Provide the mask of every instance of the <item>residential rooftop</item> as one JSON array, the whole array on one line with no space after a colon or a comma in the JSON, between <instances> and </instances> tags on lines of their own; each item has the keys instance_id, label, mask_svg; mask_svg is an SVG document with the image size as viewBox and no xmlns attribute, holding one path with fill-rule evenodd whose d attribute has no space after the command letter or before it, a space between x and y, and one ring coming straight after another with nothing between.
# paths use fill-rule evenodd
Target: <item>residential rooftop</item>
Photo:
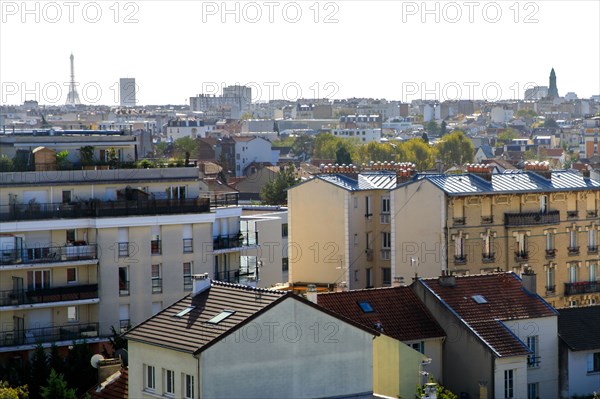
<instances>
[{"instance_id":1,"label":"residential rooftop","mask_svg":"<svg viewBox=\"0 0 600 399\"><path fill-rule=\"evenodd\" d=\"M558 319L558 333L561 340L573 351L594 350L600 349L600 306L588 306L586 307L581 307L558 309L559 314Z\"/></svg>"}]
</instances>

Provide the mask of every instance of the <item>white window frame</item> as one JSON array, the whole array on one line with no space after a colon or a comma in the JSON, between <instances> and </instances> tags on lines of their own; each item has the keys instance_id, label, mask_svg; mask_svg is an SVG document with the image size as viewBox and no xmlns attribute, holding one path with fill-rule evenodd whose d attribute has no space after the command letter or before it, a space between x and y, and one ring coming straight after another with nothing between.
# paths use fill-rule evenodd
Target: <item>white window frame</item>
<instances>
[{"instance_id":1,"label":"white window frame","mask_svg":"<svg viewBox=\"0 0 600 399\"><path fill-rule=\"evenodd\" d=\"M163 392L165 396L174 396L175 392L175 372L172 370L166 369L162 369L164 370L163 374L164 378L163 380L164 384L163 388Z\"/></svg>"},{"instance_id":2,"label":"white window frame","mask_svg":"<svg viewBox=\"0 0 600 399\"><path fill-rule=\"evenodd\" d=\"M194 376L192 375L187 374L183 374L182 378L183 384L183 395L184 399L194 399Z\"/></svg>"},{"instance_id":3,"label":"white window frame","mask_svg":"<svg viewBox=\"0 0 600 399\"><path fill-rule=\"evenodd\" d=\"M78 322L79 320L79 307L77 306L68 306L67 309L67 321L70 322Z\"/></svg>"},{"instance_id":4,"label":"white window frame","mask_svg":"<svg viewBox=\"0 0 600 399\"><path fill-rule=\"evenodd\" d=\"M507 399L513 399L514 397L514 370L512 369L507 369L509 370L504 370L504 398Z\"/></svg>"},{"instance_id":5,"label":"white window frame","mask_svg":"<svg viewBox=\"0 0 600 399\"><path fill-rule=\"evenodd\" d=\"M76 284L78 281L78 277L77 268L75 267L69 267L71 268L67 268L67 284ZM69 281L69 270L74 270L74 280Z\"/></svg>"},{"instance_id":6,"label":"white window frame","mask_svg":"<svg viewBox=\"0 0 600 399\"><path fill-rule=\"evenodd\" d=\"M156 387L156 380L155 367L150 365L145 365L144 370L144 384L145 390L154 391L155 391Z\"/></svg>"}]
</instances>

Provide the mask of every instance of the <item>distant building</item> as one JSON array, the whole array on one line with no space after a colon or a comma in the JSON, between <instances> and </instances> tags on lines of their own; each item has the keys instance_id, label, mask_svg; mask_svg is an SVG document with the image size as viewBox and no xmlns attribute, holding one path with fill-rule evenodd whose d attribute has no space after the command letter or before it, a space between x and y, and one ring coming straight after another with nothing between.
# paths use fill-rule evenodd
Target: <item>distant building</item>
<instances>
[{"instance_id":1,"label":"distant building","mask_svg":"<svg viewBox=\"0 0 600 399\"><path fill-rule=\"evenodd\" d=\"M558 98L559 97L557 88L556 79L556 75L554 69L555 68L552 68L549 79L549 84L548 97L554 98Z\"/></svg>"},{"instance_id":2,"label":"distant building","mask_svg":"<svg viewBox=\"0 0 600 399\"><path fill-rule=\"evenodd\" d=\"M544 98L548 96L548 87L546 86L535 86L533 87L525 90L524 100L538 100Z\"/></svg>"},{"instance_id":3,"label":"distant building","mask_svg":"<svg viewBox=\"0 0 600 399\"><path fill-rule=\"evenodd\" d=\"M119 92L120 106L125 107L131 107L135 106L137 102L136 99L136 84L134 78L120 78Z\"/></svg>"}]
</instances>

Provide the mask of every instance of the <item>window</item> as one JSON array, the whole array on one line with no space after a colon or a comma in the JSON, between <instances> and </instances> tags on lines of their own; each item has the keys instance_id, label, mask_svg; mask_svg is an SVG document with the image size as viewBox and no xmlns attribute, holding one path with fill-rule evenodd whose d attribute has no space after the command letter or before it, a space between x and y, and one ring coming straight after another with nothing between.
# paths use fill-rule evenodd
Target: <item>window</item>
<instances>
[{"instance_id":1,"label":"window","mask_svg":"<svg viewBox=\"0 0 600 399\"><path fill-rule=\"evenodd\" d=\"M187 399L193 399L194 397L194 376L185 374L183 378L184 384L183 392L184 394L184 398Z\"/></svg>"},{"instance_id":2,"label":"window","mask_svg":"<svg viewBox=\"0 0 600 399\"><path fill-rule=\"evenodd\" d=\"M158 264L151 265L152 293L162 293L162 286L161 269L161 265L159 264Z\"/></svg>"},{"instance_id":3,"label":"window","mask_svg":"<svg viewBox=\"0 0 600 399\"><path fill-rule=\"evenodd\" d=\"M511 370L505 370L504 373L504 398L506 399L510 399L514 398L514 372L511 368Z\"/></svg>"},{"instance_id":4,"label":"window","mask_svg":"<svg viewBox=\"0 0 600 399\"><path fill-rule=\"evenodd\" d=\"M382 197L381 207L382 205L381 212L384 214L389 214L390 212L390 198L386 197L384 197L383 199Z\"/></svg>"},{"instance_id":5,"label":"window","mask_svg":"<svg viewBox=\"0 0 600 399\"><path fill-rule=\"evenodd\" d=\"M552 293L555 289L555 267L553 266L548 266L546 270L546 290L548 291L552 291Z\"/></svg>"},{"instance_id":6,"label":"window","mask_svg":"<svg viewBox=\"0 0 600 399\"><path fill-rule=\"evenodd\" d=\"M67 320L70 322L75 322L79 320L78 313L78 307L76 306L69 306L67 309Z\"/></svg>"},{"instance_id":7,"label":"window","mask_svg":"<svg viewBox=\"0 0 600 399\"><path fill-rule=\"evenodd\" d=\"M529 383L528 386L528 399L538 399L539 397L539 383Z\"/></svg>"},{"instance_id":8,"label":"window","mask_svg":"<svg viewBox=\"0 0 600 399\"><path fill-rule=\"evenodd\" d=\"M77 281L77 269L75 268L67 268L67 283L69 284L76 283Z\"/></svg>"},{"instance_id":9,"label":"window","mask_svg":"<svg viewBox=\"0 0 600 399\"><path fill-rule=\"evenodd\" d=\"M516 236L516 241L517 249L516 253L517 257L523 258L527 258L528 254L527 253L527 237L526 233L517 233Z\"/></svg>"},{"instance_id":10,"label":"window","mask_svg":"<svg viewBox=\"0 0 600 399\"><path fill-rule=\"evenodd\" d=\"M156 388L155 379L155 370L154 366L146 365L145 368L145 388L150 390L154 390Z\"/></svg>"},{"instance_id":11,"label":"window","mask_svg":"<svg viewBox=\"0 0 600 399\"><path fill-rule=\"evenodd\" d=\"M363 301L361 301L357 303L361 309L364 313L371 313L374 311L372 307L369 302Z\"/></svg>"},{"instance_id":12,"label":"window","mask_svg":"<svg viewBox=\"0 0 600 399\"><path fill-rule=\"evenodd\" d=\"M382 232L382 249L387 249L391 248L391 233L389 232Z\"/></svg>"},{"instance_id":13,"label":"window","mask_svg":"<svg viewBox=\"0 0 600 399\"><path fill-rule=\"evenodd\" d=\"M486 259L490 259L494 258L493 243L493 234L489 229L483 237L483 258Z\"/></svg>"},{"instance_id":14,"label":"window","mask_svg":"<svg viewBox=\"0 0 600 399\"><path fill-rule=\"evenodd\" d=\"M192 253L193 251L193 239L191 238L184 238L183 241L183 252L186 253Z\"/></svg>"},{"instance_id":15,"label":"window","mask_svg":"<svg viewBox=\"0 0 600 399\"><path fill-rule=\"evenodd\" d=\"M157 255L161 254L161 241L159 238L159 236L155 236L157 237L153 240L151 240L151 254L153 255Z\"/></svg>"},{"instance_id":16,"label":"window","mask_svg":"<svg viewBox=\"0 0 600 399\"><path fill-rule=\"evenodd\" d=\"M454 252L455 262L459 262L463 263L466 262L465 245L465 240L466 236L463 236L463 232L459 232L457 235L453 236L454 242Z\"/></svg>"},{"instance_id":17,"label":"window","mask_svg":"<svg viewBox=\"0 0 600 399\"><path fill-rule=\"evenodd\" d=\"M389 268L385 267L387 268L382 268L382 281L383 285L391 285L391 268Z\"/></svg>"},{"instance_id":18,"label":"window","mask_svg":"<svg viewBox=\"0 0 600 399\"><path fill-rule=\"evenodd\" d=\"M368 268L367 270L366 268L366 287L368 288L372 288L373 286L373 277L372 268Z\"/></svg>"},{"instance_id":19,"label":"window","mask_svg":"<svg viewBox=\"0 0 600 399\"><path fill-rule=\"evenodd\" d=\"M192 263L190 262L184 262L183 265L183 276L184 290L186 291L190 291L193 289L192 270Z\"/></svg>"},{"instance_id":20,"label":"window","mask_svg":"<svg viewBox=\"0 0 600 399\"><path fill-rule=\"evenodd\" d=\"M50 270L38 270L34 271L27 271L28 285L28 290L37 290L47 288L49 288L51 284L50 279L51 275Z\"/></svg>"},{"instance_id":21,"label":"window","mask_svg":"<svg viewBox=\"0 0 600 399\"><path fill-rule=\"evenodd\" d=\"M593 225L588 231L588 251L593 252L597 251L598 250L597 241L597 232Z\"/></svg>"},{"instance_id":22,"label":"window","mask_svg":"<svg viewBox=\"0 0 600 399\"><path fill-rule=\"evenodd\" d=\"M289 270L289 259L288 257L284 257L283 259L282 257L282 272L288 272Z\"/></svg>"},{"instance_id":23,"label":"window","mask_svg":"<svg viewBox=\"0 0 600 399\"><path fill-rule=\"evenodd\" d=\"M600 372L600 352L595 352L597 353L592 353L588 354L587 361L587 372L590 373L596 372Z\"/></svg>"},{"instance_id":24,"label":"window","mask_svg":"<svg viewBox=\"0 0 600 399\"><path fill-rule=\"evenodd\" d=\"M173 186L166 188L167 198L170 199L185 199L186 197L186 187L184 186Z\"/></svg>"},{"instance_id":25,"label":"window","mask_svg":"<svg viewBox=\"0 0 600 399\"><path fill-rule=\"evenodd\" d=\"M576 229L571 229L569 232L569 248L576 248L577 246L577 233Z\"/></svg>"},{"instance_id":26,"label":"window","mask_svg":"<svg viewBox=\"0 0 600 399\"><path fill-rule=\"evenodd\" d=\"M535 368L539 367L539 355L538 351L539 341L539 336L528 336L527 339L527 347L533 352L528 356L528 360L527 364L529 368Z\"/></svg>"},{"instance_id":27,"label":"window","mask_svg":"<svg viewBox=\"0 0 600 399\"><path fill-rule=\"evenodd\" d=\"M420 341L420 342L410 344L411 348L423 354L424 354L424 341Z\"/></svg>"},{"instance_id":28,"label":"window","mask_svg":"<svg viewBox=\"0 0 600 399\"><path fill-rule=\"evenodd\" d=\"M63 204L67 204L71 202L72 198L72 192L69 190L63 190L62 193L62 202Z\"/></svg>"},{"instance_id":29,"label":"window","mask_svg":"<svg viewBox=\"0 0 600 399\"><path fill-rule=\"evenodd\" d=\"M209 320L206 322L213 324L217 324L234 314L235 314L235 311L231 310L225 310L220 313Z\"/></svg>"},{"instance_id":30,"label":"window","mask_svg":"<svg viewBox=\"0 0 600 399\"><path fill-rule=\"evenodd\" d=\"M598 278L597 271L597 263L589 263L589 281L592 282L596 282Z\"/></svg>"},{"instance_id":31,"label":"window","mask_svg":"<svg viewBox=\"0 0 600 399\"><path fill-rule=\"evenodd\" d=\"M370 219L372 216L371 202L371 198L372 197L369 196L365 197L365 217Z\"/></svg>"},{"instance_id":32,"label":"window","mask_svg":"<svg viewBox=\"0 0 600 399\"><path fill-rule=\"evenodd\" d=\"M573 264L569 265L569 279L570 283L574 283L578 281L578 265L576 264Z\"/></svg>"},{"instance_id":33,"label":"window","mask_svg":"<svg viewBox=\"0 0 600 399\"><path fill-rule=\"evenodd\" d=\"M175 391L175 374L173 370L164 370L164 394L169 395L174 395Z\"/></svg>"},{"instance_id":34,"label":"window","mask_svg":"<svg viewBox=\"0 0 600 399\"><path fill-rule=\"evenodd\" d=\"M129 256L129 242L119 242L118 245L118 255L120 258Z\"/></svg>"},{"instance_id":35,"label":"window","mask_svg":"<svg viewBox=\"0 0 600 399\"><path fill-rule=\"evenodd\" d=\"M288 223L284 223L281 225L282 237L288 237Z\"/></svg>"},{"instance_id":36,"label":"window","mask_svg":"<svg viewBox=\"0 0 600 399\"><path fill-rule=\"evenodd\" d=\"M119 293L121 296L125 296L129 295L129 278L128 267L119 267L118 273L119 281Z\"/></svg>"},{"instance_id":37,"label":"window","mask_svg":"<svg viewBox=\"0 0 600 399\"><path fill-rule=\"evenodd\" d=\"M546 250L548 254L550 251L553 252L555 248L555 234L552 232L548 231L546 234Z\"/></svg>"},{"instance_id":38,"label":"window","mask_svg":"<svg viewBox=\"0 0 600 399\"><path fill-rule=\"evenodd\" d=\"M76 239L75 234L75 229L69 229L67 230L66 231L66 242L69 243L73 243L75 240Z\"/></svg>"},{"instance_id":39,"label":"window","mask_svg":"<svg viewBox=\"0 0 600 399\"><path fill-rule=\"evenodd\" d=\"M543 213L547 213L548 211L548 196L546 195L541 195L540 198L540 212Z\"/></svg>"}]
</instances>

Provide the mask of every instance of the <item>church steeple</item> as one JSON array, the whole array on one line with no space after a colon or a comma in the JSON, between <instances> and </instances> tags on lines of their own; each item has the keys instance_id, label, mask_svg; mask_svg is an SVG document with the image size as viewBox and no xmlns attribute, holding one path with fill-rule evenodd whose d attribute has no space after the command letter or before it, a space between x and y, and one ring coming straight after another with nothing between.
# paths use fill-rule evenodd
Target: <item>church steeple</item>
<instances>
[{"instance_id":1,"label":"church steeple","mask_svg":"<svg viewBox=\"0 0 600 399\"><path fill-rule=\"evenodd\" d=\"M556 75L554 69L552 67L549 79L549 85L548 96L551 98L557 98L559 97L556 83Z\"/></svg>"}]
</instances>

